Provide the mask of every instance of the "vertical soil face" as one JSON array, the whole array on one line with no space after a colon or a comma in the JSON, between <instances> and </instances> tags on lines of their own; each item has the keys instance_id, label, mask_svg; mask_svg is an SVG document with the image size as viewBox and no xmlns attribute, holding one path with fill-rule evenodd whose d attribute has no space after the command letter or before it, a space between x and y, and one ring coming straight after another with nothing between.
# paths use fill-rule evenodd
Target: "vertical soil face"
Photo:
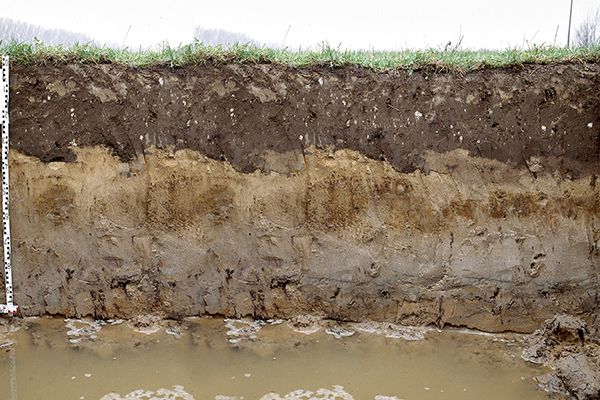
<instances>
[{"instance_id":1,"label":"vertical soil face","mask_svg":"<svg viewBox=\"0 0 600 400\"><path fill-rule=\"evenodd\" d=\"M600 232L600 168L600 66L596 64L531 65L513 70L486 70L467 74L399 71L378 73L363 69L298 69L275 65L237 65L145 70L115 65L11 66L11 204L15 297L23 315L58 314L99 318L126 317L158 311L177 317L208 313L261 318L292 317L300 313L317 313L340 320L377 320L416 324L459 325L490 331L533 331L554 314L572 314L597 323Z\"/></svg>"}]
</instances>

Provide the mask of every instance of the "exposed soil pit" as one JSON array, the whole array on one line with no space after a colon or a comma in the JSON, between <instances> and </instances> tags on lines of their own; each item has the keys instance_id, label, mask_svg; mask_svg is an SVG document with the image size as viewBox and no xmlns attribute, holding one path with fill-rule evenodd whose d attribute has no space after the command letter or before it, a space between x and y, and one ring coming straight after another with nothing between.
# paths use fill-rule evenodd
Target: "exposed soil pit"
<instances>
[{"instance_id":1,"label":"exposed soil pit","mask_svg":"<svg viewBox=\"0 0 600 400\"><path fill-rule=\"evenodd\" d=\"M600 167L600 64L530 65L510 70L486 70L464 74L427 71L378 73L364 69L298 69L277 65L239 65L194 67L179 69L138 69L117 65L11 66L11 206L15 298L22 316L59 315L71 318L117 319L159 312L174 319L210 314L265 320L315 314L338 321L376 321L418 326L461 326L488 332L533 332L558 315L576 317L585 325L588 344L599 341L598 283L600 236Z\"/></svg>"}]
</instances>

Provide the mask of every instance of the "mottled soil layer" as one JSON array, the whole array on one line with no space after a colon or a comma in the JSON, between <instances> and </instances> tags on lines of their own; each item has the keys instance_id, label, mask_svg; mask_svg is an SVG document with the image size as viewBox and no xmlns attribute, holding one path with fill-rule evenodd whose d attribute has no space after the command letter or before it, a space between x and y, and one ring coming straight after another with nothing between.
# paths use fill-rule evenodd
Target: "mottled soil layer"
<instances>
[{"instance_id":1,"label":"mottled soil layer","mask_svg":"<svg viewBox=\"0 0 600 400\"><path fill-rule=\"evenodd\" d=\"M465 74L426 71L377 73L365 69L308 70L272 65L246 65L146 70L114 65L11 67L11 205L15 299L23 315L59 314L71 317L128 318L147 312L162 312L171 317L217 314L236 317L289 318L302 313L318 313L329 319L359 321L367 319L415 325L428 324L465 326L486 331L532 332L556 314L576 315L597 327L600 260L600 155L600 64L560 64L499 71L487 70Z\"/></svg>"}]
</instances>

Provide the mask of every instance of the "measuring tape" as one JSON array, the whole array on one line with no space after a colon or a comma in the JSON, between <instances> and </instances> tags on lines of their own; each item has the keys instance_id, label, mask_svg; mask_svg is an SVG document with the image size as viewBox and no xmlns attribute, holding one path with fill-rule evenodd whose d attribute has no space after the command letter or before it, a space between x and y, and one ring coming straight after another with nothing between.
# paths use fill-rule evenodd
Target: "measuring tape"
<instances>
[{"instance_id":1,"label":"measuring tape","mask_svg":"<svg viewBox=\"0 0 600 400\"><path fill-rule=\"evenodd\" d=\"M17 400L17 390L16 367L16 362L15 347L16 343L14 342L10 345L9 352L10 373L11 395L11 400Z\"/></svg>"},{"instance_id":2,"label":"measuring tape","mask_svg":"<svg viewBox=\"0 0 600 400\"><path fill-rule=\"evenodd\" d=\"M0 313L15 314L19 307L13 304L13 288L12 284L11 253L10 225L9 208L9 166L8 162L9 146L9 56L2 56L2 77L1 81L0 106L2 109L0 117L0 123L2 127L2 187L3 237L5 277L6 297L6 305L0 305Z\"/></svg>"}]
</instances>

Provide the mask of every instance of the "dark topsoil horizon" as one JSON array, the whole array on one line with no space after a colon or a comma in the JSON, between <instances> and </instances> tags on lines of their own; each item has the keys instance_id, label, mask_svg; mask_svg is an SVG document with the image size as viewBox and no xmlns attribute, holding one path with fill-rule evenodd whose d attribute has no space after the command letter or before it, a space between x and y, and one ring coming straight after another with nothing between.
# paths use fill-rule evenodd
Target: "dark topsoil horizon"
<instances>
[{"instance_id":1,"label":"dark topsoil horizon","mask_svg":"<svg viewBox=\"0 0 600 400\"><path fill-rule=\"evenodd\" d=\"M405 71L375 72L366 68L305 69L273 64L257 65L236 65L141 69L118 65L12 66L10 82L11 148L46 162L57 161L73 162L76 158L72 146L106 146L124 162L133 160L151 146L172 150L190 148L216 160L227 160L240 172L269 171L264 152L301 152L312 145L328 150L351 149L377 160L386 160L400 172L425 171L422 154L427 151L442 153L464 148L472 156L494 159L513 166L524 165L533 157L540 158L539 162L574 178L595 171L600 158L600 63L531 65L505 70L485 70L466 73L439 73L423 70L409 74Z\"/></svg>"}]
</instances>

